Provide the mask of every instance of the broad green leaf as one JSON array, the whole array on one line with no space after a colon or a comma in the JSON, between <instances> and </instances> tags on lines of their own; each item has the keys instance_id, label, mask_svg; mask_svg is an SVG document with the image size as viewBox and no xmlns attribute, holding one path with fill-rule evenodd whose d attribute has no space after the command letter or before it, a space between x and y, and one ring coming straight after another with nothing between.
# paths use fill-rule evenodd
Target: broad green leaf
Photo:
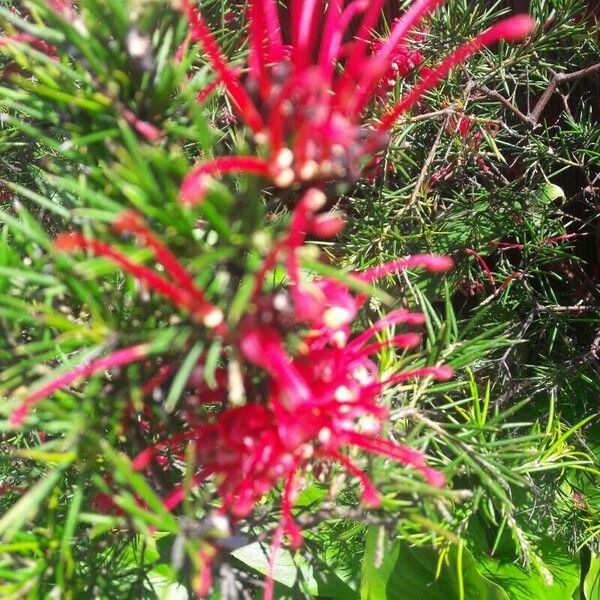
<instances>
[{"instance_id":1,"label":"broad green leaf","mask_svg":"<svg viewBox=\"0 0 600 600\"><path fill-rule=\"evenodd\" d=\"M566 198L565 193L562 188L555 184L550 183L546 183L540 187L538 195L541 201L545 203L549 204L558 199L565 200Z\"/></svg>"},{"instance_id":2,"label":"broad green leaf","mask_svg":"<svg viewBox=\"0 0 600 600\"><path fill-rule=\"evenodd\" d=\"M337 600L357 600L358 596L356 591L351 587L350 583L341 578L332 566L321 563L308 564L306 560L299 556L295 558L287 549L280 549L276 558L273 574L273 580L291 589L297 586L312 595ZM236 559L266 577L268 571L270 548L262 544L256 542L235 550L232 554Z\"/></svg>"},{"instance_id":3,"label":"broad green leaf","mask_svg":"<svg viewBox=\"0 0 600 600\"><path fill-rule=\"evenodd\" d=\"M571 598L574 591L578 589L580 569L578 557L567 552L559 542L555 543L551 540L546 540L540 544L540 554L544 565L549 570L545 578L553 582L545 581L541 574L534 568L527 569L511 558L504 560L497 560L484 554L478 554L476 558L480 571L487 577L504 588L511 600L529 600L540 598L547 600L563 600Z\"/></svg>"},{"instance_id":4,"label":"broad green leaf","mask_svg":"<svg viewBox=\"0 0 600 600\"><path fill-rule=\"evenodd\" d=\"M479 573L475 560L467 549L451 546L447 555L442 561L439 575L436 576L439 557L438 552L432 548L411 546L403 541L389 542L383 529L373 526L368 529L362 572L360 595L360 600L513 600L500 587Z\"/></svg>"},{"instance_id":5,"label":"broad green leaf","mask_svg":"<svg viewBox=\"0 0 600 600\"><path fill-rule=\"evenodd\" d=\"M586 600L596 600L600 599L600 555L596 554L592 554L589 569L584 579L583 588Z\"/></svg>"}]
</instances>

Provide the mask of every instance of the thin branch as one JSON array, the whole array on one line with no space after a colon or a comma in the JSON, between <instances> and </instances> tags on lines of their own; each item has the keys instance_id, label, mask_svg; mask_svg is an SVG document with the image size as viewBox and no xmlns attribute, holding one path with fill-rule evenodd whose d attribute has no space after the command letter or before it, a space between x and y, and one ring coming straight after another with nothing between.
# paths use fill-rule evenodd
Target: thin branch
<instances>
[{"instance_id":1,"label":"thin branch","mask_svg":"<svg viewBox=\"0 0 600 600\"><path fill-rule=\"evenodd\" d=\"M443 121L439 129L435 139L432 145L426 160L423 165L409 202L399 211L399 215L410 209L416 202L420 191L427 175L430 167L434 160L438 148L440 144L443 132L447 129L449 118L449 114Z\"/></svg>"},{"instance_id":2,"label":"thin branch","mask_svg":"<svg viewBox=\"0 0 600 600\"><path fill-rule=\"evenodd\" d=\"M576 81L584 77L600 72L600 62L583 69L569 73L560 73L552 72L553 77L532 110L526 115L509 100L496 91L491 89L486 86L481 84L473 83L474 87L490 98L499 102L508 110L515 115L518 119L532 128L537 127L541 116L550 99L556 91L562 84Z\"/></svg>"},{"instance_id":3,"label":"thin branch","mask_svg":"<svg viewBox=\"0 0 600 600\"><path fill-rule=\"evenodd\" d=\"M505 108L511 112L516 116L523 122L530 125L530 118L522 112L514 105L507 99L498 92L489 88L484 85L476 84L476 88L487 96L500 102Z\"/></svg>"}]
</instances>

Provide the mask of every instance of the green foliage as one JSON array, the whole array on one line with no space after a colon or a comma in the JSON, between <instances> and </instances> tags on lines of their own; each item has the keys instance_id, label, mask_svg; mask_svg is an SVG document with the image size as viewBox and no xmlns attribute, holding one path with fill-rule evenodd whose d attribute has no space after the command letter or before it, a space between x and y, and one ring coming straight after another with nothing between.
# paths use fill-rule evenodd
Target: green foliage
<instances>
[{"instance_id":1,"label":"green foliage","mask_svg":"<svg viewBox=\"0 0 600 600\"><path fill-rule=\"evenodd\" d=\"M428 339L420 355L401 356L384 349L379 358L382 370L444 361L458 371L455 381L406 383L388 392L392 436L426 452L448 478L449 487L435 491L383 458L363 463L384 495L383 507L367 516L358 507L356 487L336 495L342 475L335 469L310 476L295 513L307 536L301 554L281 549L274 569L280 597L378 600L443 599L600 598L598 459L600 444L597 431L599 297L597 245L600 135L597 74L561 87L534 124L518 117L533 108L556 71L571 73L598 61L600 27L584 18L582 0L534 0L531 9L541 26L526 46L501 46L474 58L424 101L422 112L397 125L382 170L372 183L361 181L339 201L350 217L342 240L314 245L344 269L361 268L414 252L450 253L457 265L445 284L413 274L389 278L365 311L364 320L375 321L381 307L403 298L428 316ZM172 413L186 401L185 384L198 355L207 351L204 379L214 381L220 341L207 345L192 323L155 297L144 298L134 281L105 260L87 256L77 260L55 252L51 239L61 231L77 229L114 243L134 259L151 265L149 252L115 235L109 227L124 208L136 208L191 271L208 296L223 298L234 326L248 306L254 274L286 213L278 212L272 228L261 230L270 203L244 177L214 184L199 213L177 203L178 185L194 159L245 147L235 129L224 123L232 108L219 95L198 107L194 95L211 77L201 57L186 53L181 63L173 58L186 32L181 17L167 2L80 1L81 26L74 26L37 0L25 3L30 19L2 3L3 31L26 31L57 47L56 60L24 43L3 47L4 64L19 68L1 77L0 188L0 413L6 418L25 393L71 367L123 345L149 343L148 358L175 361L179 366L161 401L152 404L152 422L176 431ZM156 598L187 597L204 536L217 536L207 519L208 494L189 493L181 514L173 516L160 501L174 480L161 472L152 483L132 468L129 458L148 441L127 436L119 418L151 372L145 362L81 383L40 404L23 432L13 432L3 420L0 456L0 596L8 598ZM221 542L226 550L219 572L224 591L257 598L267 566L268 539L280 508L268 497L257 517ZM504 9L500 4L459 0L436 12L421 51L432 58L496 20ZM235 59L245 51L240 32L224 26L225 2L213 2L207 7L225 49ZM474 122L466 139L448 125L465 114ZM110 496L120 511L108 514L97 506L98 493ZM333 269L306 255L304 268L332 275ZM153 143L139 132L140 120L161 132ZM179 468L189 479L193 456ZM444 170L448 176L437 181L431 175Z\"/></svg>"}]
</instances>

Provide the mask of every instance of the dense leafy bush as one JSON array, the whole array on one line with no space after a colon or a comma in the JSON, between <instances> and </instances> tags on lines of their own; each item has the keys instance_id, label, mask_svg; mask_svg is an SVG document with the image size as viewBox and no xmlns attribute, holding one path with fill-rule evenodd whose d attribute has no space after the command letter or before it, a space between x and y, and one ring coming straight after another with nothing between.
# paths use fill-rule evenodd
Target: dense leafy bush
<instances>
[{"instance_id":1,"label":"dense leafy bush","mask_svg":"<svg viewBox=\"0 0 600 600\"><path fill-rule=\"evenodd\" d=\"M579 0L532 0L527 18L505 3L468 0L397 2L180 2L124 0L33 0L0 6L2 20L0 232L0 383L3 445L0 449L0 591L5 598L183 598L197 594L218 598L501 598L597 598L600 592L597 408L599 333L598 191L600 187L600 28L595 5Z\"/></svg>"}]
</instances>

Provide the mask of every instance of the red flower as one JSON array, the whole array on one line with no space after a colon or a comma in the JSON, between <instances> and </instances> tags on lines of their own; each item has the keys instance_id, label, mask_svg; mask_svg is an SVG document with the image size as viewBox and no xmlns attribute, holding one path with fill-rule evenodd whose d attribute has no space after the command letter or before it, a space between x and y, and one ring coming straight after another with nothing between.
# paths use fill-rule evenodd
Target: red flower
<instances>
[{"instance_id":1,"label":"red flower","mask_svg":"<svg viewBox=\"0 0 600 600\"><path fill-rule=\"evenodd\" d=\"M148 267L134 262L112 246L94 239L88 239L78 233L72 233L59 236L55 241L55 248L67 252L73 252L77 250L88 250L94 254L111 260L139 281L145 283L154 291L170 299L174 304L190 313L193 318L210 328L221 327L223 318L221 310L206 299L203 292L195 285L192 278L179 261L147 227L136 213L129 211L122 213L114 225L115 229L121 232L134 234L142 244L152 250L156 260L163 266L170 279L164 278Z\"/></svg>"},{"instance_id":2,"label":"red flower","mask_svg":"<svg viewBox=\"0 0 600 600\"><path fill-rule=\"evenodd\" d=\"M285 349L283 337L276 329L256 324L251 316L241 330L239 345L245 357L269 374L270 388L261 402L258 389L247 395L257 400L240 407L229 408L216 416L215 421L189 430L165 440L142 452L133 462L135 468L144 469L165 451L183 458L185 444L194 443L200 468L193 483L197 484L214 475L223 512L237 519L246 517L265 494L281 483L283 487L281 522L274 536L274 552L280 544L284 533L289 535L292 545L301 545L302 536L292 517L292 508L304 474L317 460L334 460L363 485L362 500L367 506L379 506L379 494L370 480L346 454L345 449L352 446L414 468L433 486L441 486L445 482L442 474L428 466L424 456L414 449L382 437L382 428L388 410L377 402L384 387L418 377L431 376L444 381L453 375L448 367L424 367L402 372L381 380L371 356L384 347L411 348L420 342L420 336L410 331L381 342L371 342L375 334L392 325L423 322L423 315L400 310L391 313L343 345L330 345L328 339L312 347L300 343L305 351L292 358ZM180 485L165 500L165 506L172 510L183 498L183 489ZM202 579L205 583L203 591L207 591L209 561L205 561ZM265 597L271 598L273 580L269 577Z\"/></svg>"},{"instance_id":3,"label":"red flower","mask_svg":"<svg viewBox=\"0 0 600 600\"><path fill-rule=\"evenodd\" d=\"M452 376L452 370L444 366L422 367L397 373L382 379L371 356L385 347L412 348L420 342L420 336L413 332L401 333L384 341L374 341L374 336L391 327L422 324L425 316L402 309L390 313L351 339L350 330L365 299L364 295L355 296L344 283L325 278L302 283L296 272L289 299L277 291L269 302L254 301L261 310L245 315L236 341L232 340L247 360L268 375L268 389L245 382L246 396L253 400L243 406L226 409L208 422L164 440L142 452L134 461L135 468L144 469L164 452L183 458L185 444L193 442L200 467L194 483L199 484L214 475L223 512L237 519L246 517L265 494L279 485L283 486L281 523L274 537L274 549L280 544L284 533L289 535L293 545L299 545L302 539L291 512L304 472L317 461L326 459L337 462L363 485L363 503L374 507L380 503L378 492L368 478L347 455L346 448L355 447L407 465L418 471L433 486L443 486L443 475L429 466L420 452L381 436L388 410L377 402L382 391L388 386L415 378L429 376L443 380ZM288 235L267 258L262 274L267 274L282 251L287 262L303 241L303 231L309 227L322 195L318 190L310 190L296 206ZM352 276L363 282L370 282L404 268L420 266L435 270L446 270L452 264L448 258L424 255L411 257L369 269ZM291 323L304 328L292 355L286 348L286 335ZM183 498L183 489L180 485L165 500L165 506L172 510ZM286 322L274 317L268 306L283 312ZM273 582L269 580L265 597L269 597Z\"/></svg>"},{"instance_id":4,"label":"red flower","mask_svg":"<svg viewBox=\"0 0 600 600\"><path fill-rule=\"evenodd\" d=\"M383 436L388 410L377 401L386 387L418 377L430 376L444 381L453 375L446 366L423 366L382 377L371 357L383 348L409 349L419 344L420 336L410 330L379 341L381 332L392 327L423 324L423 315L402 309L393 311L353 337L350 332L366 296L353 293L349 284L324 277L306 281L301 275L297 253L307 234L325 221L327 231L337 230L338 216L318 214L325 201L323 193L313 187L302 198L292 213L289 231L268 255L258 275L253 303L257 310L244 315L237 332L227 331L222 324L222 312L207 300L184 267L134 212L123 213L115 225L118 230L135 235L163 267L165 276L131 259L108 244L76 234L58 237L56 244L63 251L86 250L110 260L188 313L197 321L224 334L226 343L247 361L248 378L241 372L237 382L221 368L216 373L217 390L209 389L199 376L200 366L192 371L186 387L193 393L179 413L187 428L147 448L133 460L134 469L145 470L154 460L164 469L170 469L173 457L183 459L186 444L194 443L199 467L191 482L196 486L213 476L222 505L221 514L237 520L248 515L264 495L278 486L283 485L281 522L274 536L274 550L288 533L294 546L301 544L302 536L292 517L292 507L305 474L315 461L333 460L361 483L363 503L372 506L380 504L379 494L370 480L349 457L346 449L353 447L399 462L417 471L433 486L444 485L443 475L429 466L420 452ZM83 377L147 358L150 347L142 345L123 349L87 364L82 364L43 385L23 402L11 418L14 424L21 423L31 405ZM417 255L347 275L360 284L370 283L399 270L417 266L436 271L448 269L453 263L446 257ZM285 263L290 279L289 306L283 307L276 292L269 301L263 290L263 280L279 260ZM195 412L193 404L222 403L237 384L249 400L245 405ZM210 564L218 550L218 543L205 542L200 558L204 568L198 581L199 591L206 592L210 585ZM141 389L143 395L154 394L174 371L174 366L168 363ZM180 483L163 502L171 510L182 501L186 489ZM151 431L151 411L140 422L141 429ZM294 327L297 343L287 347L289 330ZM97 505L105 511L108 499L99 495ZM280 319L262 309L267 306L280 311ZM273 579L269 578L265 598L271 597ZM164 436L166 431L160 427L154 434Z\"/></svg>"},{"instance_id":5,"label":"red flower","mask_svg":"<svg viewBox=\"0 0 600 600\"><path fill-rule=\"evenodd\" d=\"M418 54L407 54L406 59L399 57L407 52L407 38L421 19L440 4L443 0L416 0L401 18L396 21L388 38L380 43L373 54L368 55L372 30L377 24L383 0L353 0L345 6L343 0L291 2L291 44L284 43L275 0L249 0L250 52L247 78L243 86L238 72L228 65L205 21L189 0L183 0L183 8L190 24L191 41L200 41L214 69L244 122L252 131L260 147L264 148L265 158L232 157L199 163L185 178L181 190L181 200L188 203L201 201L206 191L206 177L237 171L251 172L269 178L278 187L287 187L298 182L313 182L321 185L333 179L356 179L369 156L383 148L387 140L387 133L399 115L409 110L454 67L482 48L501 39L519 40L531 32L534 22L527 16L517 16L502 21L457 49L442 61L439 66L429 70L411 91L385 114L380 123L367 124L365 114L369 102L377 96L381 80L389 74L390 64L407 65L420 63L422 59ZM361 14L357 36L345 44L343 40L351 20Z\"/></svg>"}]
</instances>

